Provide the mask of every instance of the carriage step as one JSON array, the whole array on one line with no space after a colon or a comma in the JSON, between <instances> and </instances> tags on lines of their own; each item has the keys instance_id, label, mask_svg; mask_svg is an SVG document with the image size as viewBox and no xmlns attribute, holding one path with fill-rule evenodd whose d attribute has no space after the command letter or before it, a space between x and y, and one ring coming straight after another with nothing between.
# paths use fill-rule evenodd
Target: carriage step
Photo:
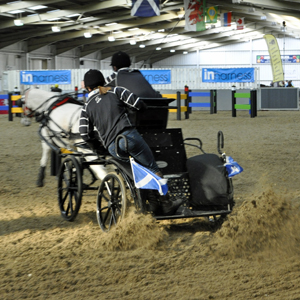
<instances>
[{"instance_id":1,"label":"carriage step","mask_svg":"<svg viewBox=\"0 0 300 300\"><path fill-rule=\"evenodd\" d=\"M167 216L154 216L155 219L160 220L172 219L185 218L204 217L214 216L221 215L226 215L232 212L230 211L232 210L226 210L210 211L190 210L189 208L185 207L181 207L177 210L176 214Z\"/></svg>"}]
</instances>

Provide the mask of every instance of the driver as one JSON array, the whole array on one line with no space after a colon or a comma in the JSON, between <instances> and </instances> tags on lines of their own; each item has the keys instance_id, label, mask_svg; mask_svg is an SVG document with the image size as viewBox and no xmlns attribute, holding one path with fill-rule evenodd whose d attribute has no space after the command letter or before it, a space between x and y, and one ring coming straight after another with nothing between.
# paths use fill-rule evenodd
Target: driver
<instances>
[{"instance_id":1,"label":"driver","mask_svg":"<svg viewBox=\"0 0 300 300\"><path fill-rule=\"evenodd\" d=\"M123 161L128 161L128 154L133 157L136 161L150 170L158 176L163 177L162 173L158 167L151 150L147 144L130 121L127 114L127 108L140 110L145 108L145 104L140 98L124 88L118 86L112 89L111 87L103 87L105 80L102 74L99 70L91 69L84 76L84 84L89 93L87 102L82 109L81 116L79 122L79 131L82 138L96 150L103 145L114 158L121 159L116 155L115 144L116 137L120 134L124 135L127 139L128 143L128 153L125 152L125 144L124 139L119 140L118 151ZM162 199L160 204L162 212L166 215L174 213L181 204L182 200L171 201L167 197ZM96 127L98 137L94 137L94 127ZM155 199L156 203L159 200Z\"/></svg>"}]
</instances>

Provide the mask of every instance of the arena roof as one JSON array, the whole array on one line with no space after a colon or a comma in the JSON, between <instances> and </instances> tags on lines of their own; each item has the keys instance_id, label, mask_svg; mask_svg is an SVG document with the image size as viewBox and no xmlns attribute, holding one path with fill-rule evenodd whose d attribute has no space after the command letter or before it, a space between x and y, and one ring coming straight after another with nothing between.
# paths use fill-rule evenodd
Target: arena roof
<instances>
[{"instance_id":1,"label":"arena roof","mask_svg":"<svg viewBox=\"0 0 300 300\"><path fill-rule=\"evenodd\" d=\"M113 0L105 1L93 0L85 1L71 0L67 1L53 0L31 1L19 1L9 2L0 0L0 50L6 47L21 41L25 41L26 48L22 51L31 52L47 45L53 45L57 55L76 48L82 57L97 51L101 51L101 59L105 59L118 50L123 50L135 57L135 61L155 62L170 56L198 50L208 49L230 44L262 38L266 34L272 34L278 37L300 37L300 1L284 0L207 0L207 6L218 6L218 14L232 11L232 27L221 27L220 22L210 25L206 24L206 30L197 32L185 30L184 7L184 1L160 0L160 16L143 18L131 16L132 1L126 0ZM246 25L243 30L236 30L235 21L243 17ZM14 20L22 20L23 26L16 26ZM52 26L57 26L60 31L56 32L52 31ZM92 34L90 38L83 37L88 33ZM135 41L136 45L131 45L130 41ZM115 40L109 42L108 38ZM142 49L140 45L146 46ZM282 26L284 21L286 26Z\"/></svg>"}]
</instances>

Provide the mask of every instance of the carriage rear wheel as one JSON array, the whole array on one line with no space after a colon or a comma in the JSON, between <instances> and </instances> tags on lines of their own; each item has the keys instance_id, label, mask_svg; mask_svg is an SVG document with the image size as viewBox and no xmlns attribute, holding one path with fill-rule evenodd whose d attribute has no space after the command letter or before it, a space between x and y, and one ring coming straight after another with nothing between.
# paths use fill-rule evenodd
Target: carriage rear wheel
<instances>
[{"instance_id":1,"label":"carriage rear wheel","mask_svg":"<svg viewBox=\"0 0 300 300\"><path fill-rule=\"evenodd\" d=\"M58 202L62 217L68 221L73 221L77 215L81 205L82 193L82 178L81 169L77 160L74 156L69 156L62 162L58 178Z\"/></svg>"},{"instance_id":2,"label":"carriage rear wheel","mask_svg":"<svg viewBox=\"0 0 300 300\"><path fill-rule=\"evenodd\" d=\"M106 175L102 181L100 186L98 190L97 199L97 217L98 223L101 229L105 232L109 231L113 225L117 225L125 216L127 198L126 200L126 188L122 177L116 173L113 172Z\"/></svg>"}]
</instances>

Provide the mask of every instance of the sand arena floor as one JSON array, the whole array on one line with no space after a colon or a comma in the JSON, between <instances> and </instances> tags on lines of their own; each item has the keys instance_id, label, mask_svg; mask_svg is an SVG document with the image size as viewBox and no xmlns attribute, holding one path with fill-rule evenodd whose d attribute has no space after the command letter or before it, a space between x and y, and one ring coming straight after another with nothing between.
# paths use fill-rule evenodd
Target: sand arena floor
<instances>
[{"instance_id":1,"label":"sand arena floor","mask_svg":"<svg viewBox=\"0 0 300 300\"><path fill-rule=\"evenodd\" d=\"M206 152L217 153L217 131L222 130L225 137L225 152L232 157L244 168L244 172L233 178L236 205L233 212L218 230L204 219L187 219L157 222L153 218L130 212L120 227L108 234L102 232L97 223L95 193L84 194L81 209L74 222L63 221L57 203L57 180L50 176L48 167L45 186L41 189L35 186L41 153L41 149L37 132L38 124L34 122L31 127L22 127L19 117L8 123L7 116L0 115L1 140L0 177L0 299L131 299L235 299L239 300L254 299L274 299L279 300L300 299L300 222L299 213L300 191L300 129L300 113L296 111L270 111L258 112L258 118L250 119L248 112L238 112L236 118L232 118L230 112L221 111L212 116L207 112L194 112L188 120L177 121L174 114L170 115L168 127L183 129L184 137L200 137ZM192 156L195 150L189 150L187 155Z\"/></svg>"}]
</instances>

